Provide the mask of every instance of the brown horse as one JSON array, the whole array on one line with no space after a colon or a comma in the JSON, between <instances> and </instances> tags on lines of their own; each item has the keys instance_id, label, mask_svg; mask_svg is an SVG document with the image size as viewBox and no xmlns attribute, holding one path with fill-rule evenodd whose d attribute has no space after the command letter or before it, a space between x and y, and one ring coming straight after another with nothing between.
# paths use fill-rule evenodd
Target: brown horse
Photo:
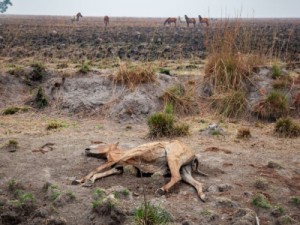
<instances>
[{"instance_id":1,"label":"brown horse","mask_svg":"<svg viewBox=\"0 0 300 225\"><path fill-rule=\"evenodd\" d=\"M209 26L209 22L208 18L202 18L199 14L199 23L202 24L200 23L205 23L207 27Z\"/></svg>"},{"instance_id":2,"label":"brown horse","mask_svg":"<svg viewBox=\"0 0 300 225\"><path fill-rule=\"evenodd\" d=\"M110 17L106 16L105 15L104 20L104 21L105 26L106 28L109 23L109 18Z\"/></svg>"},{"instance_id":3,"label":"brown horse","mask_svg":"<svg viewBox=\"0 0 300 225\"><path fill-rule=\"evenodd\" d=\"M190 23L194 24L194 28L195 27L196 21L194 18L190 18L186 15L185 14L185 18L187 25L188 28Z\"/></svg>"},{"instance_id":4,"label":"brown horse","mask_svg":"<svg viewBox=\"0 0 300 225\"><path fill-rule=\"evenodd\" d=\"M78 20L83 17L81 13L79 12L74 16L73 16L71 20L72 22L72 23L76 21L76 22L80 21Z\"/></svg>"},{"instance_id":5,"label":"brown horse","mask_svg":"<svg viewBox=\"0 0 300 225\"><path fill-rule=\"evenodd\" d=\"M174 23L176 27L176 25L177 19L175 18L168 17L170 18L166 19L165 23L164 21L164 27L166 24L171 25L169 24Z\"/></svg>"}]
</instances>

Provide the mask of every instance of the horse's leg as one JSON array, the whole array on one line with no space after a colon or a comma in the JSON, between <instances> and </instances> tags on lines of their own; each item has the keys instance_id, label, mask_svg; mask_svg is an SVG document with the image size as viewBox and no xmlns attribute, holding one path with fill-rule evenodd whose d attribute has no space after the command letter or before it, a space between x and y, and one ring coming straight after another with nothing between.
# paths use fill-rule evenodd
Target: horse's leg
<instances>
[{"instance_id":1,"label":"horse's leg","mask_svg":"<svg viewBox=\"0 0 300 225\"><path fill-rule=\"evenodd\" d=\"M90 179L93 184L97 179L98 179L109 176L114 174L118 174L122 173L122 170L116 169L117 168L113 168L109 170L101 173L97 173L93 175Z\"/></svg>"},{"instance_id":2,"label":"horse's leg","mask_svg":"<svg viewBox=\"0 0 300 225\"><path fill-rule=\"evenodd\" d=\"M186 165L181 168L181 173L182 180L191 185L197 190L198 195L202 201L205 201L206 196L205 195L203 192L203 188L202 183L199 182L192 177L191 169L191 165Z\"/></svg>"},{"instance_id":3,"label":"horse's leg","mask_svg":"<svg viewBox=\"0 0 300 225\"><path fill-rule=\"evenodd\" d=\"M169 156L167 156L168 166L170 170L171 176L171 177L170 181L161 188L162 191L167 192L168 192L171 187L175 185L175 184L181 180L180 169L179 161L177 160L175 160Z\"/></svg>"}]
</instances>

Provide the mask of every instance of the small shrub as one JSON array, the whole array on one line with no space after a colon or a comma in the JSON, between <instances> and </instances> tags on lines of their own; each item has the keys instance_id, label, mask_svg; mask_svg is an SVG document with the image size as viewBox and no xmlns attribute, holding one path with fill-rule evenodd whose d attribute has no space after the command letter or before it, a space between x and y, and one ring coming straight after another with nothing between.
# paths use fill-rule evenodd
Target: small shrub
<instances>
[{"instance_id":1,"label":"small shrub","mask_svg":"<svg viewBox=\"0 0 300 225\"><path fill-rule=\"evenodd\" d=\"M18 197L20 198L18 198L21 204L23 205L29 202L33 203L35 202L35 198L33 194L31 193L23 193Z\"/></svg>"},{"instance_id":2,"label":"small shrub","mask_svg":"<svg viewBox=\"0 0 300 225\"><path fill-rule=\"evenodd\" d=\"M33 81L41 81L45 75L45 68L44 64L43 64L39 62L33 62L31 65L32 69L33 67L33 72L30 79Z\"/></svg>"},{"instance_id":3,"label":"small shrub","mask_svg":"<svg viewBox=\"0 0 300 225\"><path fill-rule=\"evenodd\" d=\"M260 208L268 209L271 208L271 205L266 197L262 194L258 194L253 198L252 203L255 207Z\"/></svg>"},{"instance_id":4,"label":"small shrub","mask_svg":"<svg viewBox=\"0 0 300 225\"><path fill-rule=\"evenodd\" d=\"M16 180L15 179L11 179L9 180L7 186L8 184L8 190L10 191L14 191L19 188L19 186Z\"/></svg>"},{"instance_id":5,"label":"small shrub","mask_svg":"<svg viewBox=\"0 0 300 225\"><path fill-rule=\"evenodd\" d=\"M146 225L144 224L151 225L161 225L166 224L170 222L172 222L172 217L170 213L158 206L152 205L151 204L147 202L148 203L145 203L134 211L134 218L135 224L140 225Z\"/></svg>"},{"instance_id":6,"label":"small shrub","mask_svg":"<svg viewBox=\"0 0 300 225\"><path fill-rule=\"evenodd\" d=\"M29 110L29 108L27 107L21 107L14 106L6 108L3 112L3 115L11 115L16 113L20 111L23 112L28 112Z\"/></svg>"},{"instance_id":7,"label":"small shrub","mask_svg":"<svg viewBox=\"0 0 300 225\"><path fill-rule=\"evenodd\" d=\"M243 127L241 128L239 128L237 134L237 138L240 139L247 139L251 137L251 133L249 128Z\"/></svg>"},{"instance_id":8,"label":"small shrub","mask_svg":"<svg viewBox=\"0 0 300 225\"><path fill-rule=\"evenodd\" d=\"M50 189L50 198L53 202L54 201L61 195L61 192L56 185L50 185L48 189L49 191Z\"/></svg>"},{"instance_id":9,"label":"small shrub","mask_svg":"<svg viewBox=\"0 0 300 225\"><path fill-rule=\"evenodd\" d=\"M61 128L67 127L67 124L61 121L55 120L51 120L53 121L50 121L47 125L46 129L49 130L53 130Z\"/></svg>"},{"instance_id":10,"label":"small shrub","mask_svg":"<svg viewBox=\"0 0 300 225\"><path fill-rule=\"evenodd\" d=\"M171 136L172 134L172 129L174 126L174 117L172 114L162 113L164 112L159 112L151 115L148 119L147 124L148 122L150 136L156 137Z\"/></svg>"},{"instance_id":11,"label":"small shrub","mask_svg":"<svg viewBox=\"0 0 300 225\"><path fill-rule=\"evenodd\" d=\"M287 117L288 118L281 118L276 121L275 128L275 133L282 137L296 137L300 136L300 125L296 124L291 118Z\"/></svg>"},{"instance_id":12,"label":"small shrub","mask_svg":"<svg viewBox=\"0 0 300 225\"><path fill-rule=\"evenodd\" d=\"M123 195L126 197L128 197L130 194L129 190L125 188L123 191Z\"/></svg>"},{"instance_id":13,"label":"small shrub","mask_svg":"<svg viewBox=\"0 0 300 225\"><path fill-rule=\"evenodd\" d=\"M155 82L157 78L156 77L155 71L152 65L150 64L143 65L139 65L134 67L130 67L129 65L125 64L121 64L118 69L117 74L113 78L115 82L127 85L129 89L133 89L137 86L143 83L146 83Z\"/></svg>"},{"instance_id":14,"label":"small shrub","mask_svg":"<svg viewBox=\"0 0 300 225\"><path fill-rule=\"evenodd\" d=\"M68 64L66 63L61 63L57 64L56 68L59 69L61 69L68 68Z\"/></svg>"},{"instance_id":15,"label":"small shrub","mask_svg":"<svg viewBox=\"0 0 300 225\"><path fill-rule=\"evenodd\" d=\"M84 61L81 65L79 71L81 73L87 73L91 71L91 62L89 61Z\"/></svg>"},{"instance_id":16,"label":"small shrub","mask_svg":"<svg viewBox=\"0 0 300 225\"><path fill-rule=\"evenodd\" d=\"M266 99L263 100L257 104L254 108L254 113L260 117L260 118L272 120L282 117L287 115L289 111L289 107L287 97L280 91L274 90L267 95Z\"/></svg>"},{"instance_id":17,"label":"small shrub","mask_svg":"<svg viewBox=\"0 0 300 225\"><path fill-rule=\"evenodd\" d=\"M76 194L75 196L74 192L70 191L69 190L66 194L70 200L75 200L76 198Z\"/></svg>"},{"instance_id":18,"label":"small shrub","mask_svg":"<svg viewBox=\"0 0 300 225\"><path fill-rule=\"evenodd\" d=\"M24 73L24 69L22 67L14 65L14 67L13 65L10 69L9 67L8 73L12 75L18 76L22 76Z\"/></svg>"},{"instance_id":19,"label":"small shrub","mask_svg":"<svg viewBox=\"0 0 300 225\"><path fill-rule=\"evenodd\" d=\"M37 107L37 108L41 109L46 107L47 105L48 107L48 100L42 87L39 87L35 98L35 103Z\"/></svg>"},{"instance_id":20,"label":"small shrub","mask_svg":"<svg viewBox=\"0 0 300 225\"><path fill-rule=\"evenodd\" d=\"M172 75L170 73L170 69L166 68L160 68L159 71L160 73L168 75Z\"/></svg>"},{"instance_id":21,"label":"small shrub","mask_svg":"<svg viewBox=\"0 0 300 225\"><path fill-rule=\"evenodd\" d=\"M100 199L104 198L105 194L105 191L103 189L97 188L93 190L93 198L96 199Z\"/></svg>"},{"instance_id":22,"label":"small shrub","mask_svg":"<svg viewBox=\"0 0 300 225\"><path fill-rule=\"evenodd\" d=\"M300 206L300 197L296 196L292 196L294 197L291 197L290 201L293 205L298 206Z\"/></svg>"},{"instance_id":23,"label":"small shrub","mask_svg":"<svg viewBox=\"0 0 300 225\"><path fill-rule=\"evenodd\" d=\"M282 71L279 65L277 64L273 64L272 67L272 78L275 79L279 78L282 74Z\"/></svg>"},{"instance_id":24,"label":"small shrub","mask_svg":"<svg viewBox=\"0 0 300 225\"><path fill-rule=\"evenodd\" d=\"M266 180L262 178L259 178L255 180L254 184L255 188L262 190L266 190L268 187L269 186L267 180Z\"/></svg>"}]
</instances>

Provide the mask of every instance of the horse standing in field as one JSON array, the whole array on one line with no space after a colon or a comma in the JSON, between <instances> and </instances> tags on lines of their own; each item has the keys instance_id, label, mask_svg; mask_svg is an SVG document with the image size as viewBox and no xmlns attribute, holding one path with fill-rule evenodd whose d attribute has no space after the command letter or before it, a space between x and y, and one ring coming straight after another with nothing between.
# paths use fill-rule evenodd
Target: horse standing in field
<instances>
[{"instance_id":1,"label":"horse standing in field","mask_svg":"<svg viewBox=\"0 0 300 225\"><path fill-rule=\"evenodd\" d=\"M209 26L209 22L208 18L202 18L199 14L198 18L199 16L199 22L200 24L205 23L207 27Z\"/></svg>"},{"instance_id":2,"label":"horse standing in field","mask_svg":"<svg viewBox=\"0 0 300 225\"><path fill-rule=\"evenodd\" d=\"M76 21L77 23L80 19L81 18L83 17L81 13L80 12L78 13L74 16L73 16L72 20L71 18L72 23Z\"/></svg>"},{"instance_id":3,"label":"horse standing in field","mask_svg":"<svg viewBox=\"0 0 300 225\"><path fill-rule=\"evenodd\" d=\"M105 15L104 20L104 21L105 26L106 28L109 23L109 18L110 17L106 16Z\"/></svg>"},{"instance_id":4,"label":"horse standing in field","mask_svg":"<svg viewBox=\"0 0 300 225\"><path fill-rule=\"evenodd\" d=\"M196 24L196 22L195 18L190 18L186 15L185 14L185 18L187 25L188 28L190 23L194 24L194 28Z\"/></svg>"},{"instance_id":5,"label":"horse standing in field","mask_svg":"<svg viewBox=\"0 0 300 225\"><path fill-rule=\"evenodd\" d=\"M164 21L164 27L166 24L171 25L169 24L174 23L176 27L176 25L177 19L175 18L168 17L170 18L166 19L165 23Z\"/></svg>"}]
</instances>

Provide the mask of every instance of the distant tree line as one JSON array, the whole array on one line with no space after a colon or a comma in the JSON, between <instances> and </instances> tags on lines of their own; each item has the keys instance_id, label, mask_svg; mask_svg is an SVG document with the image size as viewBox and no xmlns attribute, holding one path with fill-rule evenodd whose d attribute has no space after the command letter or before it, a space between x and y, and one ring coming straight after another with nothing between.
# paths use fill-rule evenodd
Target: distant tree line
<instances>
[{"instance_id":1,"label":"distant tree line","mask_svg":"<svg viewBox=\"0 0 300 225\"><path fill-rule=\"evenodd\" d=\"M0 1L0 12L3 13L7 10L8 6L8 5L12 5L11 1L9 0L4 0Z\"/></svg>"}]
</instances>

